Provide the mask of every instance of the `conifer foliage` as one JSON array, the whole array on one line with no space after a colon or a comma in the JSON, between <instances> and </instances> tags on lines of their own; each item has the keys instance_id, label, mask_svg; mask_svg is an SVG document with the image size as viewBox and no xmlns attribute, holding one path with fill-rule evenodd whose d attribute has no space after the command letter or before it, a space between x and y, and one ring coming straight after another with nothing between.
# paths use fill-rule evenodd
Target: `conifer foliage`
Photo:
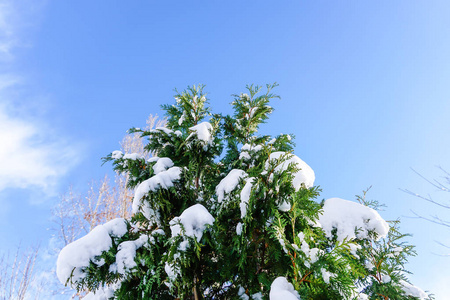
<instances>
[{"instance_id":1,"label":"conifer foliage","mask_svg":"<svg viewBox=\"0 0 450 300\"><path fill-rule=\"evenodd\" d=\"M275 84L266 86L266 93L258 86L247 86L248 92L233 96L234 115L212 114L202 86L193 86L175 96L176 104L163 106L167 114L167 126L146 131L135 128L129 130L149 139L145 149L157 155L148 160L137 154L114 151L103 160L112 162L115 171L129 173L129 187L135 189L132 207L133 215L130 219L115 219L95 228L87 235L65 247L58 257L57 273L61 282L78 290L87 289L91 291L85 299L262 299L279 300L302 299L427 299L431 297L408 282L404 265L410 255L414 255L413 247L404 242L404 235L398 231L398 222L385 222L376 210L377 204L359 197L357 202L334 198L319 202L319 188L314 185L315 173L305 162L293 154L294 146L291 136L284 134L274 137L258 134L258 126L266 121L273 110L268 101L278 96L271 94Z\"/></svg>"}]
</instances>

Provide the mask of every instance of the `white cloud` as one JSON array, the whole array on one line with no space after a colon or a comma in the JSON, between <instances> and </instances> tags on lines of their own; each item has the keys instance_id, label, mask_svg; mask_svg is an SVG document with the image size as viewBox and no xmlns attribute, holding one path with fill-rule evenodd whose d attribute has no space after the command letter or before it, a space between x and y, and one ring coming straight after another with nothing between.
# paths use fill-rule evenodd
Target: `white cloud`
<instances>
[{"instance_id":1,"label":"white cloud","mask_svg":"<svg viewBox=\"0 0 450 300\"><path fill-rule=\"evenodd\" d=\"M37 188L49 195L54 193L60 179L65 175L79 162L81 155L81 145L73 142L69 142L65 137L48 123L30 113L17 108L10 99L15 97L19 88L17 83L18 79L12 76L0 76L0 191L10 188ZM13 89L14 93L7 93Z\"/></svg>"},{"instance_id":2,"label":"white cloud","mask_svg":"<svg viewBox=\"0 0 450 300\"><path fill-rule=\"evenodd\" d=\"M0 0L0 62L9 62L13 61L14 55L14 50L18 47L27 47L29 42L24 39L24 35L32 30L39 21L41 16L41 12L47 1L48 0Z\"/></svg>"},{"instance_id":3,"label":"white cloud","mask_svg":"<svg viewBox=\"0 0 450 300\"><path fill-rule=\"evenodd\" d=\"M14 72L15 51L18 46L22 47L28 43L26 35L33 27L40 16L39 11L46 2L41 0L36 1L24 0L0 0L0 67L6 66L9 71L0 73L0 192L9 188L36 188L47 194L52 194L59 181L79 160L79 147L70 144L62 137L61 133L51 128L51 124L45 122L40 118L36 118L36 113L24 112L23 107L24 103L36 107L22 92L25 88L22 83L24 76L17 76ZM33 91L26 91L35 100L39 95L33 95Z\"/></svg>"},{"instance_id":4,"label":"white cloud","mask_svg":"<svg viewBox=\"0 0 450 300\"><path fill-rule=\"evenodd\" d=\"M11 51L13 47L16 42L15 37L16 37L14 27L12 20L14 13L14 7L10 1L0 1L0 57L3 59L7 58L11 56Z\"/></svg>"}]
</instances>

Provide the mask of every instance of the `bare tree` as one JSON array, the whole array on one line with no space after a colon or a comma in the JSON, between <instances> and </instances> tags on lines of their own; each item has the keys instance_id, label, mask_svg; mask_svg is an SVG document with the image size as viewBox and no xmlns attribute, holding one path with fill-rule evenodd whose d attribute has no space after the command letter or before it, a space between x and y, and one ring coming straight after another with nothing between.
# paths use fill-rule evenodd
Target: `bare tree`
<instances>
[{"instance_id":1,"label":"bare tree","mask_svg":"<svg viewBox=\"0 0 450 300\"><path fill-rule=\"evenodd\" d=\"M436 192L450 193L450 173L443 168L442 167L438 167L443 174L440 179L433 179L431 180L425 177L421 174L413 169L414 172L433 187L434 187ZM411 195L429 203L441 209L450 209L450 197L444 197L444 200L437 200L429 194L425 195L422 195L407 189L400 189L410 195ZM412 211L416 218L422 219L445 227L450 228L450 219L445 219L438 215L433 215L425 216L414 211ZM439 241L435 241L440 245L446 248L450 249L450 245L446 245ZM448 254L444 256L450 256L450 254Z\"/></svg>"},{"instance_id":2,"label":"bare tree","mask_svg":"<svg viewBox=\"0 0 450 300\"><path fill-rule=\"evenodd\" d=\"M133 191L127 188L129 177L127 174L122 174L116 173L112 179L107 174L99 181L92 181L86 193L77 193L71 186L65 194L60 197L60 201L53 212L57 226L57 238L62 246L67 245L82 235L86 234L96 226L118 217L127 218L131 217L131 207L133 196ZM137 153L148 159L152 154L147 152L144 148L144 142L139 133L133 133L124 137L120 144L123 152L128 153ZM147 121L146 130L165 126L165 119L159 119L157 115L150 115Z\"/></svg>"},{"instance_id":3,"label":"bare tree","mask_svg":"<svg viewBox=\"0 0 450 300\"><path fill-rule=\"evenodd\" d=\"M59 202L53 211L55 225L56 237L58 248L53 250L58 254L62 247L72 242L76 239L86 234L99 224L103 224L112 219L121 217L126 218L131 217L131 209L134 192L127 188L129 178L128 174L115 173L112 179L107 174L99 181L92 181L86 191L80 193L69 187L68 191L60 197ZM147 159L153 155L144 149L145 144L139 133L134 133L125 136L120 143L121 150L125 153L137 153ZM157 115L150 115L146 123L146 130L165 126L166 122L164 119L160 119ZM84 297L85 293L77 293L72 296L72 299Z\"/></svg>"},{"instance_id":4,"label":"bare tree","mask_svg":"<svg viewBox=\"0 0 450 300\"><path fill-rule=\"evenodd\" d=\"M23 251L18 247L13 257L8 254L4 254L0 256L0 300L23 300L27 295L27 299L39 299L39 288L33 290L33 298L28 297L31 295L30 290L32 284L35 277L35 265L38 253L38 247L33 247Z\"/></svg>"},{"instance_id":5,"label":"bare tree","mask_svg":"<svg viewBox=\"0 0 450 300\"><path fill-rule=\"evenodd\" d=\"M450 193L450 173L441 167L438 167L444 175L438 180L436 179L430 180L418 172L413 169L414 172L423 179L436 189L437 192L445 192ZM430 194L424 195L419 194L407 189L403 189L401 190L411 195L428 202L438 207L446 209L450 209L450 197L447 198L447 200L437 200L433 198ZM450 228L450 220L444 219L437 215L424 216L413 211L414 215L419 218L426 220L430 222Z\"/></svg>"}]
</instances>

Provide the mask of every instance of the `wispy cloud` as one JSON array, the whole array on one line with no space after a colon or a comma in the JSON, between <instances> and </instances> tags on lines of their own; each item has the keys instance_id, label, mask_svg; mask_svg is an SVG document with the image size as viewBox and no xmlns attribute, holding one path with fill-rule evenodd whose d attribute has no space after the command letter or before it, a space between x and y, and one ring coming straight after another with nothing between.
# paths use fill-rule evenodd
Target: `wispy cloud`
<instances>
[{"instance_id":1,"label":"wispy cloud","mask_svg":"<svg viewBox=\"0 0 450 300\"><path fill-rule=\"evenodd\" d=\"M0 0L0 192L9 188L37 188L48 194L52 194L59 181L80 159L78 148L64 139L62 133L52 129L51 120L46 121L32 113L20 111L19 102L22 108L24 104L32 101L24 98L23 94L30 95L34 99L41 97L27 88L25 75L16 75L15 68L15 61L21 58L16 56L16 50L25 45L30 46L30 42L26 37L28 33L33 27L32 20L38 20L40 15L40 9L45 1L11 0ZM23 89L27 93L22 93ZM36 107L35 103L31 104Z\"/></svg>"},{"instance_id":2,"label":"wispy cloud","mask_svg":"<svg viewBox=\"0 0 450 300\"><path fill-rule=\"evenodd\" d=\"M29 41L23 38L27 33L32 31L32 30L39 21L42 10L48 0L0 0L0 63L11 62L15 56L14 51L19 47L29 46Z\"/></svg>"},{"instance_id":3,"label":"wispy cloud","mask_svg":"<svg viewBox=\"0 0 450 300\"><path fill-rule=\"evenodd\" d=\"M16 37L14 28L14 23L12 19L15 15L14 8L11 1L0 1L0 58L3 60L11 57L11 53L12 49L16 43Z\"/></svg>"},{"instance_id":4,"label":"wispy cloud","mask_svg":"<svg viewBox=\"0 0 450 300\"><path fill-rule=\"evenodd\" d=\"M79 161L80 155L76 145L70 144L57 133L47 124L42 121L20 117L14 111L14 107L6 105L7 101L3 101L0 105L0 191L9 188L38 188L47 193L51 193L53 189L57 184L59 179L63 176ZM0 80L0 86L6 84ZM14 86L5 87L4 89L13 88ZM2 95L0 90L0 103Z\"/></svg>"}]
</instances>

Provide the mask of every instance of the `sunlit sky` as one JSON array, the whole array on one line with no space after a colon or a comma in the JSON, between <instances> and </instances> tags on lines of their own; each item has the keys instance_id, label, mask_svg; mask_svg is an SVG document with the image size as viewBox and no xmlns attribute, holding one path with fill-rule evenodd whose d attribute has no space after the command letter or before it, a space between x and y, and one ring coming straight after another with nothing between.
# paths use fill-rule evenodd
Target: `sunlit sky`
<instances>
[{"instance_id":1,"label":"sunlit sky","mask_svg":"<svg viewBox=\"0 0 450 300\"><path fill-rule=\"evenodd\" d=\"M405 189L449 201L450 193L439 193L411 169L430 179L442 177L437 165L450 171L450 1L124 1L64 1L0 0L0 251L7 251L21 245L39 244L45 246L52 234L51 209L70 185L84 192L90 181L99 179L110 170L110 165L101 166L101 158L117 148L128 128L144 126L149 114L163 115L159 105L173 102L174 88L181 90L192 84L205 83L213 112L231 113L231 94L243 93L247 84L280 83L275 92L282 98L271 103L275 110L269 122L260 128L262 134L292 133L296 136L295 153L310 165L316 173L316 182L323 190L321 198L337 197L351 199L372 185L368 197L386 204L387 208L381 214L386 219L402 219L402 231L414 234L409 241L417 246L418 256L411 259L408 268L415 274L410 277L413 283L436 294L437 300L449 297L450 257L439 256L450 251L434 241L450 244L450 230L412 217L411 209L425 216L436 214L450 220L450 213L400 191Z\"/></svg>"}]
</instances>

